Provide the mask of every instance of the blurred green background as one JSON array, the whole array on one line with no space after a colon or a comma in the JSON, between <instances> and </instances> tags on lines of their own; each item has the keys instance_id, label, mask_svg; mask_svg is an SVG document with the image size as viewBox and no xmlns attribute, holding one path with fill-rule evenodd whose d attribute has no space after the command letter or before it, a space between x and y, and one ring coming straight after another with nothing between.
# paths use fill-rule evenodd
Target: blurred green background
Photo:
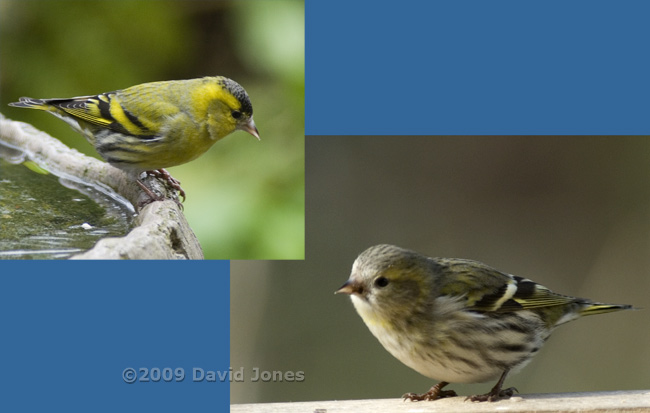
<instances>
[{"instance_id":1,"label":"blurred green background","mask_svg":"<svg viewBox=\"0 0 650 413\"><path fill-rule=\"evenodd\" d=\"M368 331L347 297L333 294L347 279L355 257L372 244L391 243L434 256L477 259L506 272L535 280L557 292L608 302L633 304L642 310L592 316L559 327L533 361L519 374L510 376L505 383L527 393L648 389L650 381L650 161L650 138L646 137L306 137L307 255L305 262L232 262L231 279L231 361L233 369L245 368L245 381L231 384L231 403L379 398L396 398L407 392L425 392L436 382L418 374L391 356ZM305 371L304 382L250 382L253 367L269 371ZM462 395L485 393L496 383L448 386Z\"/></svg>"},{"instance_id":2,"label":"blurred green background","mask_svg":"<svg viewBox=\"0 0 650 413\"><path fill-rule=\"evenodd\" d=\"M254 107L254 118L262 138L261 142L242 132L237 132L217 144L203 156L193 162L170 169L170 173L181 181L186 192L185 213L208 259L304 259L304 2L295 0L225 1L108 1L62 0L50 1L0 0L0 111L11 119L27 122L86 154L98 157L90 145L62 121L41 112L8 107L7 103L15 101L21 96L44 98L80 96L115 90L146 82L220 75L234 79L246 88Z\"/></svg>"}]
</instances>

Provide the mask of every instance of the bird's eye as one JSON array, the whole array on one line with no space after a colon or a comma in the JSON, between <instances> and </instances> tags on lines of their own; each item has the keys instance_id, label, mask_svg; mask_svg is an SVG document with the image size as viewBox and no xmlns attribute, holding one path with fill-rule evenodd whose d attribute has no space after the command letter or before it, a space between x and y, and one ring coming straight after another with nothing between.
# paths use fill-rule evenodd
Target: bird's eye
<instances>
[{"instance_id":1,"label":"bird's eye","mask_svg":"<svg viewBox=\"0 0 650 413\"><path fill-rule=\"evenodd\" d=\"M242 113L240 111L234 110L231 113L232 117L236 119L239 119L242 115Z\"/></svg>"},{"instance_id":2,"label":"bird's eye","mask_svg":"<svg viewBox=\"0 0 650 413\"><path fill-rule=\"evenodd\" d=\"M377 278L376 278L374 282L374 285L381 288L385 287L389 284L389 280L385 277L381 276Z\"/></svg>"}]
</instances>

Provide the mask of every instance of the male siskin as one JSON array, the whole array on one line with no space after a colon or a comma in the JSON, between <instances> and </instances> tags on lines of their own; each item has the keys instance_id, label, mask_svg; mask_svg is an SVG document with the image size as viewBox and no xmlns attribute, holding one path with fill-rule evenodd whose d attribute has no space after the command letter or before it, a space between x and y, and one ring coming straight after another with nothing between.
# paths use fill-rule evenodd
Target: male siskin
<instances>
[{"instance_id":1,"label":"male siskin","mask_svg":"<svg viewBox=\"0 0 650 413\"><path fill-rule=\"evenodd\" d=\"M171 177L165 168L192 161L204 153L216 142L237 130L244 130L259 139L259 134L253 119L253 109L248 95L241 85L228 78L219 76L194 79L145 83L120 90L93 95L70 98L36 99L22 97L10 106L43 110L63 120L84 136L104 160L114 166L127 172L154 201L159 199L138 178L144 172L164 179L185 198L180 182Z\"/></svg>"},{"instance_id":2,"label":"male siskin","mask_svg":"<svg viewBox=\"0 0 650 413\"><path fill-rule=\"evenodd\" d=\"M585 299L557 294L530 280L501 272L479 262L464 259L430 258L413 251L390 245L377 245L365 250L354 262L349 280L336 292L350 295L355 308L372 333L391 354L408 366L427 377L442 381L423 394L408 393L401 396L412 401L433 400L457 395L453 390L442 390L449 382L474 383L497 379L496 385L486 394L467 397L473 401L495 401L512 396L515 388L501 389L508 372L515 372L524 367L540 349L555 327L582 316L631 309L630 305L601 304Z\"/></svg>"}]
</instances>

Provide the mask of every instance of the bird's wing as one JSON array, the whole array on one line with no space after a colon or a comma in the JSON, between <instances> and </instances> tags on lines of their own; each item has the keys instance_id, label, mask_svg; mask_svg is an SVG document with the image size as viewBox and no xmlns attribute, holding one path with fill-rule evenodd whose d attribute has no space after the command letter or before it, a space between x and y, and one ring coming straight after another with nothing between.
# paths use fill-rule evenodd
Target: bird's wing
<instances>
[{"instance_id":1,"label":"bird's wing","mask_svg":"<svg viewBox=\"0 0 650 413\"><path fill-rule=\"evenodd\" d=\"M145 138L154 136L155 132L144 124L142 120L135 114L125 108L119 101L115 99L117 92L108 92L97 95L86 96L64 99L47 99L43 100L44 104L51 106L62 112L73 117L94 125L112 130L119 133Z\"/></svg>"},{"instance_id":2,"label":"bird's wing","mask_svg":"<svg viewBox=\"0 0 650 413\"><path fill-rule=\"evenodd\" d=\"M467 309L484 312L488 311L505 312L562 305L576 301L576 298L555 293L545 287L525 278L514 276L501 272L481 263L467 260L453 260L453 264L449 265L449 276L441 289L441 295L465 295Z\"/></svg>"}]
</instances>

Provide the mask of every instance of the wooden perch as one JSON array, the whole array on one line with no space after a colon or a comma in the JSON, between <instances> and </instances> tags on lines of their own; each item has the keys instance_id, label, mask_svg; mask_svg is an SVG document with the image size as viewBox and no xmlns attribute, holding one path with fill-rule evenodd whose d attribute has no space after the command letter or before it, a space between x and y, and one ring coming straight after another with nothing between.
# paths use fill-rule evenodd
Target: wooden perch
<instances>
[{"instance_id":1,"label":"wooden perch","mask_svg":"<svg viewBox=\"0 0 650 413\"><path fill-rule=\"evenodd\" d=\"M176 193L171 191L154 178L150 177L145 179L148 186L172 200L151 203L142 208L133 222L134 229L123 238L106 238L99 241L90 251L71 257L75 259L203 259L203 255L199 242L189 226L179 206L173 199L177 199ZM9 120L0 114L0 142L22 153L22 157L33 161L49 172L63 179L92 186L99 191L124 204L137 205L149 197L122 171L106 163L84 155L77 151L68 147L58 140L26 123Z\"/></svg>"},{"instance_id":2,"label":"wooden perch","mask_svg":"<svg viewBox=\"0 0 650 413\"><path fill-rule=\"evenodd\" d=\"M595 392L583 393L539 394L517 395L509 399L491 403L487 402L475 402L465 401L465 397L456 397L438 400L431 402L406 402L400 399L352 400L335 401L231 405L230 413L337 413L342 412L366 413L389 412L393 413L420 412L443 412L447 413L466 412L508 412L512 413L527 412L579 412L583 413L610 412L650 412L650 390L633 391Z\"/></svg>"}]
</instances>

